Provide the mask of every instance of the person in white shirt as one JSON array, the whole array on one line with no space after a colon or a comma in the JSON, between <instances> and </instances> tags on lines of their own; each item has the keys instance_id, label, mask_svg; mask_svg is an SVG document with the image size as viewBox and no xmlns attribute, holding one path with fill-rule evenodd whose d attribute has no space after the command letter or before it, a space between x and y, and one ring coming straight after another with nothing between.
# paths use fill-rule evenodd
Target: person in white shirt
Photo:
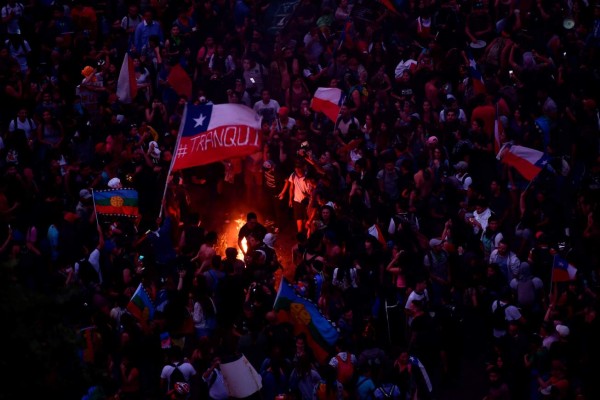
<instances>
[{"instance_id":1,"label":"person in white shirt","mask_svg":"<svg viewBox=\"0 0 600 400\"><path fill-rule=\"evenodd\" d=\"M412 311L412 303L417 300L421 301L426 310L429 302L429 295L427 289L427 279L423 277L416 281L414 289L410 294L405 304L405 311L407 314L407 320L409 327L412 322L413 318Z\"/></svg>"},{"instance_id":2,"label":"person in white shirt","mask_svg":"<svg viewBox=\"0 0 600 400\"><path fill-rule=\"evenodd\" d=\"M128 8L128 14L123 17L120 24L121 27L126 33L129 38L130 44L131 44L136 29L139 24L143 22L143 18L139 13L139 8L137 4L131 4Z\"/></svg>"},{"instance_id":3,"label":"person in white shirt","mask_svg":"<svg viewBox=\"0 0 600 400\"><path fill-rule=\"evenodd\" d=\"M209 398L213 400L223 400L229 398L229 393L227 388L222 374L220 370L220 359L216 358L213 362L211 366L204 372L202 376L202 380L207 384L209 393Z\"/></svg>"},{"instance_id":4,"label":"person in white shirt","mask_svg":"<svg viewBox=\"0 0 600 400\"><path fill-rule=\"evenodd\" d=\"M288 203L290 208L293 208L294 218L297 224L297 231L302 233L307 217L307 209L306 200L308 200L311 192L311 188L309 183L306 178L306 174L304 168L304 162L298 161L295 166L294 172L290 175L278 197L281 201L285 196L286 192L288 192L289 198Z\"/></svg>"},{"instance_id":5,"label":"person in white shirt","mask_svg":"<svg viewBox=\"0 0 600 400\"><path fill-rule=\"evenodd\" d=\"M28 117L28 113L26 108L20 108L17 114L17 117L10 121L8 128L9 132L14 133L18 129L23 130L28 141L31 145L36 138L36 132L37 126L34 120Z\"/></svg>"},{"instance_id":6,"label":"person in white shirt","mask_svg":"<svg viewBox=\"0 0 600 400\"><path fill-rule=\"evenodd\" d=\"M99 237L97 246L93 250L87 254L79 261L74 264L75 276L79 277L80 271L80 264L82 260L86 260L87 259L96 272L98 276L98 280L97 284L102 286L103 282L103 277L100 262L101 251L104 247L104 238L102 228L98 225L97 229ZM84 247L85 254L89 251Z\"/></svg>"},{"instance_id":7,"label":"person in white shirt","mask_svg":"<svg viewBox=\"0 0 600 400\"><path fill-rule=\"evenodd\" d=\"M465 161L460 161L454 165L456 172L455 177L460 183L462 187L461 188L465 193L469 188L472 184L472 178L468 172L468 163Z\"/></svg>"},{"instance_id":8,"label":"person in white shirt","mask_svg":"<svg viewBox=\"0 0 600 400\"><path fill-rule=\"evenodd\" d=\"M468 223L473 227L473 233L480 238L485 231L487 227L489 217L493 214L488 205L487 201L484 199L477 199L475 206L475 210L472 216L468 218Z\"/></svg>"},{"instance_id":9,"label":"person in white shirt","mask_svg":"<svg viewBox=\"0 0 600 400\"><path fill-rule=\"evenodd\" d=\"M289 116L289 108L284 106L279 108L277 115L277 117L273 122L273 127L276 133L280 133L284 131L291 132L296 125L296 120Z\"/></svg>"},{"instance_id":10,"label":"person in white shirt","mask_svg":"<svg viewBox=\"0 0 600 400\"><path fill-rule=\"evenodd\" d=\"M497 264L505 278L507 283L519 276L519 271L521 262L514 252L510 251L509 246L506 240L502 239L499 244L497 249L493 250L490 256L489 261L490 264Z\"/></svg>"},{"instance_id":11,"label":"person in white shirt","mask_svg":"<svg viewBox=\"0 0 600 400\"><path fill-rule=\"evenodd\" d=\"M254 103L253 110L262 117L264 122L271 124L277 119L277 115L280 108L280 104L275 100L270 98L270 93L267 89L261 91L261 99Z\"/></svg>"}]
</instances>

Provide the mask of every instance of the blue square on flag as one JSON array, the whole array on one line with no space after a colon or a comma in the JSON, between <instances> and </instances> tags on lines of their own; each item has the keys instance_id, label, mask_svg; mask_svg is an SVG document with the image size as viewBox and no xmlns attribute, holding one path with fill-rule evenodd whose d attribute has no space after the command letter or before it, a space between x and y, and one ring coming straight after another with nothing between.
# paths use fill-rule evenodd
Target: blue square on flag
<instances>
[{"instance_id":1,"label":"blue square on flag","mask_svg":"<svg viewBox=\"0 0 600 400\"><path fill-rule=\"evenodd\" d=\"M211 119L213 109L213 105L206 105L208 104L198 105L188 104L186 112L185 126L182 132L182 136L193 136L208 130L208 126Z\"/></svg>"}]
</instances>

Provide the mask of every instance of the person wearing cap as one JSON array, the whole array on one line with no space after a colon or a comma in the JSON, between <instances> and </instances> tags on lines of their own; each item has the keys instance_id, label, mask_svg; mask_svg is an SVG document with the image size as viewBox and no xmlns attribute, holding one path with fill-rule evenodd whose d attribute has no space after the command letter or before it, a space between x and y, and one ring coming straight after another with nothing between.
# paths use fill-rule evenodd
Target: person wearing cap
<instances>
[{"instance_id":1,"label":"person wearing cap","mask_svg":"<svg viewBox=\"0 0 600 400\"><path fill-rule=\"evenodd\" d=\"M472 183L472 178L468 172L468 163L465 161L460 161L453 166L456 172L455 177L460 184L460 189L466 193L469 189Z\"/></svg>"},{"instance_id":2,"label":"person wearing cap","mask_svg":"<svg viewBox=\"0 0 600 400\"><path fill-rule=\"evenodd\" d=\"M87 189L81 189L79 193L79 200L77 204L75 209L76 213L79 217L79 221L88 221L93 211L92 196L91 192Z\"/></svg>"},{"instance_id":3,"label":"person wearing cap","mask_svg":"<svg viewBox=\"0 0 600 400\"><path fill-rule=\"evenodd\" d=\"M431 298L432 304L437 306L441 305L444 298L449 294L450 284L449 253L443 247L444 241L440 238L433 238L429 240L429 246L430 248L425 255L423 261L423 265L429 274L431 282Z\"/></svg>"},{"instance_id":4,"label":"person wearing cap","mask_svg":"<svg viewBox=\"0 0 600 400\"><path fill-rule=\"evenodd\" d=\"M279 108L277 114L277 118L273 121L272 128L272 132L280 133L284 131L291 132L296 125L296 120L288 115L290 112L288 107L284 106Z\"/></svg>"}]
</instances>

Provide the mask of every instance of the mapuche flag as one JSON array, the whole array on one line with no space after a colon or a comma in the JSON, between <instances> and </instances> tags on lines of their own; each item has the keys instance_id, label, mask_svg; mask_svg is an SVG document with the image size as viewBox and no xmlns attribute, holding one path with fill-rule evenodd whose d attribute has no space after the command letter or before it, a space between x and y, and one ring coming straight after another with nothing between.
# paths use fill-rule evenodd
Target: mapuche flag
<instances>
[{"instance_id":1,"label":"mapuche flag","mask_svg":"<svg viewBox=\"0 0 600 400\"><path fill-rule=\"evenodd\" d=\"M278 312L277 316L280 321L289 321L294 328L294 335L304 333L307 338L307 344L309 345L319 362L326 362L330 351L337 342L339 335L337 328L322 314L314 303L298 294L284 277L280 284L273 308Z\"/></svg>"},{"instance_id":2,"label":"mapuche flag","mask_svg":"<svg viewBox=\"0 0 600 400\"><path fill-rule=\"evenodd\" d=\"M180 128L177 146L174 152L172 171L211 163L227 159L245 156L261 150L260 137L260 128L261 120L259 115L249 107L239 104L224 104L216 105L208 104L196 105L189 103L186 107Z\"/></svg>"},{"instance_id":3,"label":"mapuche flag","mask_svg":"<svg viewBox=\"0 0 600 400\"><path fill-rule=\"evenodd\" d=\"M95 208L97 214L115 216L137 217L139 215L138 202L138 194L136 190L122 188L120 189L93 191L93 196Z\"/></svg>"},{"instance_id":4,"label":"mapuche flag","mask_svg":"<svg viewBox=\"0 0 600 400\"><path fill-rule=\"evenodd\" d=\"M156 308L153 301L151 297L141 282L138 287L132 296L127 306L127 310L135 317L140 321L145 322L151 321L154 319L154 315L156 311Z\"/></svg>"}]
</instances>

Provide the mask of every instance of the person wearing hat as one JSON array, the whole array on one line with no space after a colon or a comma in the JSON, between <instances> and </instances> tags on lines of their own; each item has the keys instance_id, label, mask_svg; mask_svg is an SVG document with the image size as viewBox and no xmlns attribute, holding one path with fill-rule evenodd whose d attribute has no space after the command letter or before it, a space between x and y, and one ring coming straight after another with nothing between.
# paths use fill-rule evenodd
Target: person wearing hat
<instances>
[{"instance_id":1,"label":"person wearing hat","mask_svg":"<svg viewBox=\"0 0 600 400\"><path fill-rule=\"evenodd\" d=\"M87 189L81 189L79 193L79 200L77 204L75 209L76 213L79 217L79 221L88 221L91 214L92 214L93 208L92 200L92 196L91 192Z\"/></svg>"},{"instance_id":2,"label":"person wearing hat","mask_svg":"<svg viewBox=\"0 0 600 400\"><path fill-rule=\"evenodd\" d=\"M472 178L468 172L468 163L465 161L460 161L453 166L456 172L455 177L460 184L459 188L466 193L468 190L472 183Z\"/></svg>"},{"instance_id":3,"label":"person wearing hat","mask_svg":"<svg viewBox=\"0 0 600 400\"><path fill-rule=\"evenodd\" d=\"M431 300L433 305L441 305L443 300L449 293L450 286L449 253L443 248L444 243L443 239L438 237L429 239L429 246L430 248L425 255L423 261L423 265L429 274L431 282Z\"/></svg>"},{"instance_id":4,"label":"person wearing hat","mask_svg":"<svg viewBox=\"0 0 600 400\"><path fill-rule=\"evenodd\" d=\"M279 108L277 114L277 118L273 121L272 128L273 132L281 133L285 131L290 132L296 125L296 120L289 116L289 107L283 106Z\"/></svg>"}]
</instances>

